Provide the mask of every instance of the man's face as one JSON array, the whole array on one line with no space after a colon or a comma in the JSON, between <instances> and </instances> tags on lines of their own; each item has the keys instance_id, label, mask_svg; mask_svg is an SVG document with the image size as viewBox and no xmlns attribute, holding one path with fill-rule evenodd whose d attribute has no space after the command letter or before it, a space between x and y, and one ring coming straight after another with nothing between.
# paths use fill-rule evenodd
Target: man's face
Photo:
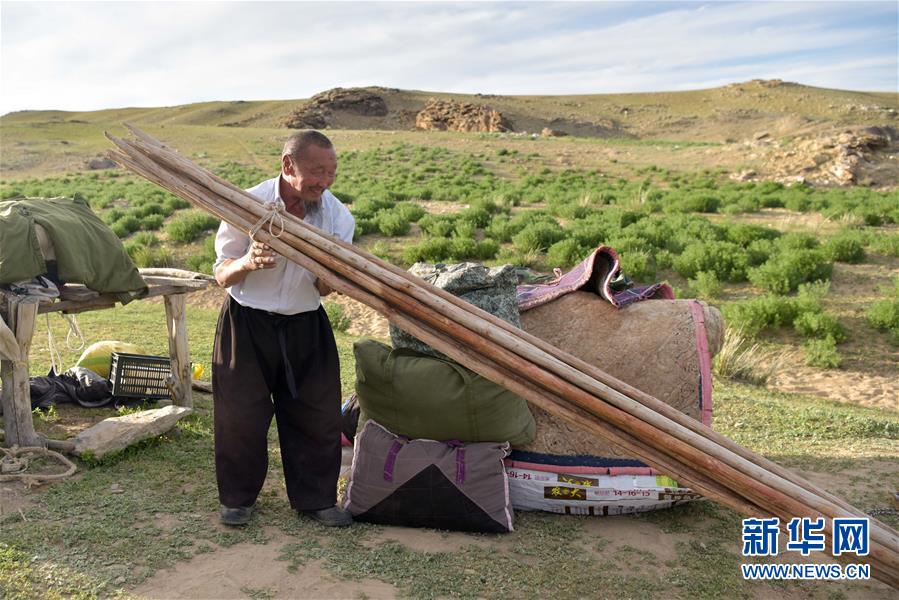
<instances>
[{"instance_id":1,"label":"man's face","mask_svg":"<svg viewBox=\"0 0 899 600\"><path fill-rule=\"evenodd\" d=\"M282 158L282 169L285 180L295 193L295 198L307 202L315 202L320 201L323 192L333 184L336 174L337 162L336 153L333 147L325 148L314 145L308 145L298 161L288 156Z\"/></svg>"}]
</instances>

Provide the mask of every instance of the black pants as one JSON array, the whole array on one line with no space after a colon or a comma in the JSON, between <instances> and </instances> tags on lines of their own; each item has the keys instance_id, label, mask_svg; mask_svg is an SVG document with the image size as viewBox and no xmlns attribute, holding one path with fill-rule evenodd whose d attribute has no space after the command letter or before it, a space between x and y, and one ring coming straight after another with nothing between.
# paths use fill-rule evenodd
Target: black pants
<instances>
[{"instance_id":1,"label":"black pants","mask_svg":"<svg viewBox=\"0 0 899 600\"><path fill-rule=\"evenodd\" d=\"M213 381L216 472L220 502L227 507L250 506L255 502L264 482L268 466L267 434L272 417L276 417L288 497L295 510L311 510L334 506L341 458L340 437L340 372L337 350L332 330L324 309L288 316L278 315L242 306L229 296L224 304L219 318L214 345L212 377Z\"/></svg>"}]
</instances>

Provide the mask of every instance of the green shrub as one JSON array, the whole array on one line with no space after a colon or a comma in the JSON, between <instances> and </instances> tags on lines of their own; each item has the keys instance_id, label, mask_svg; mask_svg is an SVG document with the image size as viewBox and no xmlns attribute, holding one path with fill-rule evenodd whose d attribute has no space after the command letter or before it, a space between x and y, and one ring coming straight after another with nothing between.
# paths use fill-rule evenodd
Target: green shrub
<instances>
[{"instance_id":1,"label":"green shrub","mask_svg":"<svg viewBox=\"0 0 899 600\"><path fill-rule=\"evenodd\" d=\"M443 262L449 259L451 255L451 245L449 239L441 237L435 237L433 238L427 238L418 244L407 246L403 251L403 258L407 263L424 262L434 263Z\"/></svg>"},{"instance_id":2,"label":"green shrub","mask_svg":"<svg viewBox=\"0 0 899 600\"><path fill-rule=\"evenodd\" d=\"M418 221L427 214L424 208L417 204L410 202L400 202L394 206L391 210L399 214L406 220L410 222L416 222Z\"/></svg>"},{"instance_id":3,"label":"green shrub","mask_svg":"<svg viewBox=\"0 0 899 600\"><path fill-rule=\"evenodd\" d=\"M158 230L162 227L164 220L164 216L160 214L153 214L145 216L141 220L141 226L143 230L148 231Z\"/></svg>"},{"instance_id":4,"label":"green shrub","mask_svg":"<svg viewBox=\"0 0 899 600\"><path fill-rule=\"evenodd\" d=\"M696 297L706 299L719 299L723 291L723 285L716 276L714 272L699 271L696 275L695 279L689 279L689 283L690 289Z\"/></svg>"},{"instance_id":5,"label":"green shrub","mask_svg":"<svg viewBox=\"0 0 899 600\"><path fill-rule=\"evenodd\" d=\"M142 231L134 234L128 241L130 243L143 245L149 247L155 246L159 244L159 239L152 233L146 231Z\"/></svg>"},{"instance_id":6,"label":"green shrub","mask_svg":"<svg viewBox=\"0 0 899 600\"><path fill-rule=\"evenodd\" d=\"M423 232L430 236L444 238L450 236L456 228L456 220L454 215L433 215L429 214L422 217L417 223Z\"/></svg>"},{"instance_id":7,"label":"green shrub","mask_svg":"<svg viewBox=\"0 0 899 600\"><path fill-rule=\"evenodd\" d=\"M378 229L384 235L390 237L402 236L407 234L410 229L410 223L402 214L390 211L383 211L377 216Z\"/></svg>"},{"instance_id":8,"label":"green shrub","mask_svg":"<svg viewBox=\"0 0 899 600\"><path fill-rule=\"evenodd\" d=\"M784 251L774 256L760 266L749 270L748 277L752 283L770 292L784 294L796 290L799 284L811 281L830 279L832 271L832 264L821 250L793 250Z\"/></svg>"},{"instance_id":9,"label":"green shrub","mask_svg":"<svg viewBox=\"0 0 899 600\"><path fill-rule=\"evenodd\" d=\"M872 237L868 247L874 252L888 256L895 257L899 257L899 234L883 234Z\"/></svg>"},{"instance_id":10,"label":"green shrub","mask_svg":"<svg viewBox=\"0 0 899 600\"><path fill-rule=\"evenodd\" d=\"M829 260L847 263L859 263L864 261L865 255L863 239L861 235L857 232L844 232L827 240L822 246L822 250Z\"/></svg>"},{"instance_id":11,"label":"green shrub","mask_svg":"<svg viewBox=\"0 0 899 600\"><path fill-rule=\"evenodd\" d=\"M393 207L395 203L391 201L383 199L377 199L368 198L358 201L352 204L351 212L356 219L370 219L375 217L379 211Z\"/></svg>"},{"instance_id":12,"label":"green shrub","mask_svg":"<svg viewBox=\"0 0 899 600\"><path fill-rule=\"evenodd\" d=\"M769 329L775 329L793 322L797 315L795 303L789 298L768 295L747 300L726 304L722 310L728 326L738 330L747 337L754 337L764 330Z\"/></svg>"},{"instance_id":13,"label":"green shrub","mask_svg":"<svg viewBox=\"0 0 899 600\"><path fill-rule=\"evenodd\" d=\"M816 339L810 340L804 344L805 362L806 365L820 368L838 368L842 363L842 358L837 349L835 340L830 337L822 339Z\"/></svg>"},{"instance_id":14,"label":"green shrub","mask_svg":"<svg viewBox=\"0 0 899 600\"><path fill-rule=\"evenodd\" d=\"M547 250L547 262L554 267L564 268L572 266L579 263L589 251L579 244L577 240L573 238L568 238L555 243Z\"/></svg>"},{"instance_id":15,"label":"green shrub","mask_svg":"<svg viewBox=\"0 0 899 600\"><path fill-rule=\"evenodd\" d=\"M841 343L847 339L847 332L845 328L834 315L822 312L801 312L795 319L793 323L795 331L800 335L807 338L831 338L837 343Z\"/></svg>"},{"instance_id":16,"label":"green shrub","mask_svg":"<svg viewBox=\"0 0 899 600\"><path fill-rule=\"evenodd\" d=\"M110 225L110 229L119 237L122 238L126 237L131 233L140 229L141 223L139 219L133 216L125 215Z\"/></svg>"},{"instance_id":17,"label":"green shrub","mask_svg":"<svg viewBox=\"0 0 899 600\"><path fill-rule=\"evenodd\" d=\"M541 251L545 250L555 243L565 238L565 231L555 222L538 222L527 226L512 237L512 241L516 249L525 252L534 250Z\"/></svg>"},{"instance_id":18,"label":"green shrub","mask_svg":"<svg viewBox=\"0 0 899 600\"><path fill-rule=\"evenodd\" d=\"M478 242L475 257L480 260L490 260L496 257L500 249L500 244L489 238Z\"/></svg>"},{"instance_id":19,"label":"green shrub","mask_svg":"<svg viewBox=\"0 0 899 600\"><path fill-rule=\"evenodd\" d=\"M328 301L323 303L327 315L333 330L344 333L348 330L352 323L351 319L346 313L343 306L334 302Z\"/></svg>"},{"instance_id":20,"label":"green shrub","mask_svg":"<svg viewBox=\"0 0 899 600\"><path fill-rule=\"evenodd\" d=\"M747 268L747 256L741 247L731 242L715 241L705 241L688 245L681 254L674 259L674 268L682 276L686 278L695 278L696 274L703 271L713 273L721 280L731 282L740 282L746 280Z\"/></svg>"},{"instance_id":21,"label":"green shrub","mask_svg":"<svg viewBox=\"0 0 899 600\"><path fill-rule=\"evenodd\" d=\"M810 234L798 232L791 232L782 235L776 239L775 244L780 250L799 249L812 249L817 248L820 244L819 240L814 236Z\"/></svg>"},{"instance_id":22,"label":"green shrub","mask_svg":"<svg viewBox=\"0 0 899 600\"><path fill-rule=\"evenodd\" d=\"M174 266L174 258L170 250L164 247L149 247L141 245L137 245L129 254L130 254L135 265L139 268L146 268L169 267Z\"/></svg>"},{"instance_id":23,"label":"green shrub","mask_svg":"<svg viewBox=\"0 0 899 600\"><path fill-rule=\"evenodd\" d=\"M747 247L753 242L761 240L773 240L779 237L780 233L772 228L753 224L738 223L729 225L727 229L727 240L736 243L743 247Z\"/></svg>"},{"instance_id":24,"label":"green shrub","mask_svg":"<svg viewBox=\"0 0 899 600\"><path fill-rule=\"evenodd\" d=\"M891 343L895 345L899 345L899 298L888 299L880 300L871 305L866 312L866 318L869 324L876 329L887 332Z\"/></svg>"},{"instance_id":25,"label":"green shrub","mask_svg":"<svg viewBox=\"0 0 899 600\"><path fill-rule=\"evenodd\" d=\"M643 251L631 251L621 255L621 268L623 273L632 279L639 282L650 282L656 277L656 271L652 256L649 252Z\"/></svg>"},{"instance_id":26,"label":"green shrub","mask_svg":"<svg viewBox=\"0 0 899 600\"><path fill-rule=\"evenodd\" d=\"M166 226L166 232L172 240L183 242L191 242L199 238L206 232L219 226L220 221L214 216L202 211L194 209L175 215Z\"/></svg>"},{"instance_id":27,"label":"green shrub","mask_svg":"<svg viewBox=\"0 0 899 600\"><path fill-rule=\"evenodd\" d=\"M216 236L213 234L206 237L203 242L202 248L199 252L193 253L186 258L186 267L190 270L197 272L209 274L213 274L213 265L216 259L215 247L214 246Z\"/></svg>"}]
</instances>

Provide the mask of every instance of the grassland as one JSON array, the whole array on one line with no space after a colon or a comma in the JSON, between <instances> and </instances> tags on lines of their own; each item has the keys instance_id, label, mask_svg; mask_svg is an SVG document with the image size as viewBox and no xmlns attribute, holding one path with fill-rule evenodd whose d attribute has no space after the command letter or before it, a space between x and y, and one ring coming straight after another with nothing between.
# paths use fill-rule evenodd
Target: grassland
<instances>
[{"instance_id":1,"label":"grassland","mask_svg":"<svg viewBox=\"0 0 899 600\"><path fill-rule=\"evenodd\" d=\"M333 188L357 216L357 244L404 267L416 260L510 262L541 272L571 266L601 242L621 252L626 274L640 282L668 280L681 296L700 297L722 309L732 329L783 362L777 377L790 385L751 385L733 378L716 379L714 428L801 473L896 527L899 523L889 495L899 486L899 416L886 388L871 387L871 381L899 379L899 198L894 190L829 189L731 181L726 173L752 165L751 152L728 143L763 128L785 137L810 126L855 122L860 106L890 106L890 95L752 84L679 94L525 98L459 98L494 104L532 131L555 116L617 128L622 137L595 138L340 129L329 132L340 152L340 172ZM665 594L677 597L880 597L886 590L875 583L748 584L739 578L739 516L705 501L647 515L597 519L519 513L513 535L495 537L361 525L335 535L288 513L274 429L271 434L271 469L256 522L242 531L225 530L216 521L210 397L198 393L197 410L177 431L98 462L81 462L78 476L45 489L0 488L0 595L13 598L96 597L173 594L188 583L188 571L209 572L233 550L238 558L231 594L259 598L305 594L358 596L394 593L415 597L543 597L565 593L585 597L628 597ZM73 113L18 113L1 117L0 198L81 194L120 237L138 265L210 269L214 222L179 200L120 170L89 170L85 164L108 149L103 130L125 135L118 123L131 120L204 166L245 187L276 174L279 144L288 133L276 125L297 103L274 101ZM115 309L78 315L89 342L105 339L139 340L148 353L166 353L164 310L158 302L140 301ZM209 366L216 315L213 302L193 301L188 311L191 359ZM64 408L34 418L39 431L65 438L114 411ZM353 388L352 335L337 333L345 395ZM50 363L43 324L32 348L31 374L44 374ZM424 101L431 93L384 91L393 112ZM309 580L307 589L289 587L309 572L336 587ZM61 318L49 322L58 343L67 334ZM79 352L62 345L63 363L71 366ZM823 376L830 384L809 390L807 383ZM754 381L763 364L743 378ZM798 125L782 115L803 115Z\"/></svg>"}]
</instances>

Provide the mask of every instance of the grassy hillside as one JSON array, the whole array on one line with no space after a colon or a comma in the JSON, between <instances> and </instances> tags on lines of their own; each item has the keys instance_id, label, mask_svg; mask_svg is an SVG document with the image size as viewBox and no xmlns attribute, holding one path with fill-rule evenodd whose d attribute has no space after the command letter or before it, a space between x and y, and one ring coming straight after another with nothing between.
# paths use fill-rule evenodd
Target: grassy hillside
<instances>
[{"instance_id":1,"label":"grassy hillside","mask_svg":"<svg viewBox=\"0 0 899 600\"><path fill-rule=\"evenodd\" d=\"M832 90L785 83L753 81L714 89L680 92L562 96L487 96L372 88L387 104L388 114L382 117L366 117L347 111L335 110L331 127L342 149L367 149L385 139L375 131L399 132L401 139L409 139L415 115L431 97L488 105L511 119L515 132L540 132L543 127L566 130L584 137L609 136L640 141L665 140L719 144L749 139L764 130L776 139L787 138L811 131L851 125L895 125L899 103L895 94ZM102 132L122 133L121 122L132 122L188 153L215 156L219 159L256 163L288 132L281 126L286 117L308 100L207 102L172 107L111 109L91 112L23 111L0 116L3 137L0 169L4 178L43 173L86 169L87 160L101 155L108 146Z\"/></svg>"}]
</instances>

